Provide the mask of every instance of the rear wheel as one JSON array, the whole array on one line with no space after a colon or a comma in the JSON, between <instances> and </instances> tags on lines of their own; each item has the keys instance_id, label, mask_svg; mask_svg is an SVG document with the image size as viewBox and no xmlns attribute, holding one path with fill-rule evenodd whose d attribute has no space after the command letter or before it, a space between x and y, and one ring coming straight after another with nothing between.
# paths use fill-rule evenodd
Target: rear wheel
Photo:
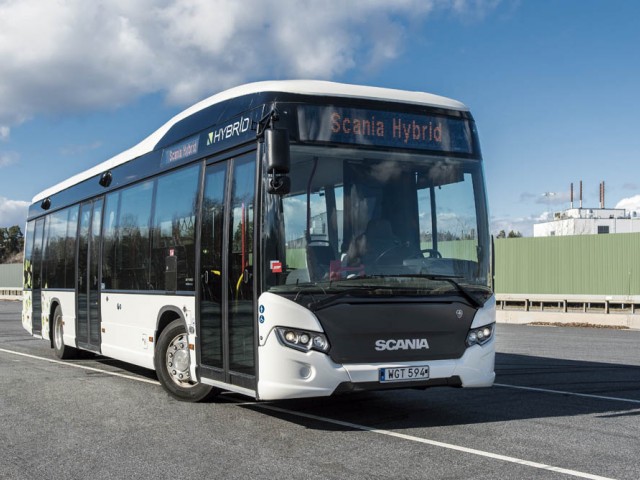
<instances>
[{"instance_id":1,"label":"rear wheel","mask_svg":"<svg viewBox=\"0 0 640 480\"><path fill-rule=\"evenodd\" d=\"M63 335L64 330L63 329L64 325L61 307L57 306L54 312L53 321L53 340L54 352L57 357L61 359L68 359L76 357L78 352L75 348L65 345Z\"/></svg>"},{"instance_id":2,"label":"rear wheel","mask_svg":"<svg viewBox=\"0 0 640 480\"><path fill-rule=\"evenodd\" d=\"M190 354L186 332L183 321L177 318L163 330L158 339L154 359L154 364L158 378L166 391L173 397L183 401L198 402L216 395L220 391L211 386L199 383L190 376Z\"/></svg>"}]
</instances>

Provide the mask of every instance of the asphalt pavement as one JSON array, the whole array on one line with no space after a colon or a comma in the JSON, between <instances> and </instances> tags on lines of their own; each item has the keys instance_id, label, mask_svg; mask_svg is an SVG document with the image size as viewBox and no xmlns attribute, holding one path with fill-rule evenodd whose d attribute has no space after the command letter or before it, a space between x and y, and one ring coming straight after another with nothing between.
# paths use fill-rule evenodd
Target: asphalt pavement
<instances>
[{"instance_id":1,"label":"asphalt pavement","mask_svg":"<svg viewBox=\"0 0 640 480\"><path fill-rule=\"evenodd\" d=\"M46 341L30 337L21 327L19 302L0 302L0 479L121 479L125 478L342 479L483 479L640 478L640 331L579 328L497 325L496 387L488 389L441 388L378 392L319 399L260 403L238 395L224 394L209 403L191 404L172 400L157 383L153 372L89 353L73 361L58 362Z\"/></svg>"}]
</instances>

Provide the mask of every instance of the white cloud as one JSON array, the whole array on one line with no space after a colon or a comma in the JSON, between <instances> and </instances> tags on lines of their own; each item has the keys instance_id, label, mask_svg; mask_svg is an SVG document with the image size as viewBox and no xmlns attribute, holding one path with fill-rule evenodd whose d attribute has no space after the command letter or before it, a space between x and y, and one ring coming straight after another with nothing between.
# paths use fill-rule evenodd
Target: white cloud
<instances>
[{"instance_id":1,"label":"white cloud","mask_svg":"<svg viewBox=\"0 0 640 480\"><path fill-rule=\"evenodd\" d=\"M524 236L527 237L533 236L533 224L549 221L551 213L545 212L537 216L533 215L523 217L492 217L490 220L490 230L491 234L496 235L503 229L507 235L510 231L519 232Z\"/></svg>"},{"instance_id":2,"label":"white cloud","mask_svg":"<svg viewBox=\"0 0 640 480\"><path fill-rule=\"evenodd\" d=\"M307 1L287 0L161 0L113 0L108 2L25 0L5 0L0 3L0 119L0 139L9 135L8 127L40 113L56 113L118 106L146 94L160 92L172 103L187 104L227 87L248 81L269 78L332 78L354 69L377 68L400 54L409 28L415 28L433 9L448 9L463 19L469 12L475 17L496 7L496 0L415 0L351 2L340 0Z\"/></svg>"},{"instance_id":3,"label":"white cloud","mask_svg":"<svg viewBox=\"0 0 640 480\"><path fill-rule=\"evenodd\" d=\"M0 141L5 141L9 139L10 133L10 129L8 126L4 125L0 125Z\"/></svg>"},{"instance_id":4,"label":"white cloud","mask_svg":"<svg viewBox=\"0 0 640 480\"><path fill-rule=\"evenodd\" d=\"M8 227L16 225L20 226L24 231L28 210L29 202L16 200L10 200L4 197L0 196L0 227Z\"/></svg>"},{"instance_id":5,"label":"white cloud","mask_svg":"<svg viewBox=\"0 0 640 480\"><path fill-rule=\"evenodd\" d=\"M629 212L636 212L640 214L640 195L636 195L631 197L622 199L616 204L615 208L620 209L625 209Z\"/></svg>"},{"instance_id":6,"label":"white cloud","mask_svg":"<svg viewBox=\"0 0 640 480\"><path fill-rule=\"evenodd\" d=\"M15 152L0 152L0 168L6 167L13 164L17 163L19 159L19 155Z\"/></svg>"}]
</instances>

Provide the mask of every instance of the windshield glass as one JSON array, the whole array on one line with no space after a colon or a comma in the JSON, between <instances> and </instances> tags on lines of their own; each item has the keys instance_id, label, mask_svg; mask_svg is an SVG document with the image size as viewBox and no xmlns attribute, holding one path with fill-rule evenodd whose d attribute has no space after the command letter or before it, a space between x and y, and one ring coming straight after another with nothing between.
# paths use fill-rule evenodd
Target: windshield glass
<instances>
[{"instance_id":1,"label":"windshield glass","mask_svg":"<svg viewBox=\"0 0 640 480\"><path fill-rule=\"evenodd\" d=\"M335 293L347 289L387 295L432 295L443 294L470 295L481 305L491 294L489 287L489 244L483 175L480 161L423 154L317 146L291 146L290 193L283 196L265 194L263 249L263 289L276 293Z\"/></svg>"}]
</instances>

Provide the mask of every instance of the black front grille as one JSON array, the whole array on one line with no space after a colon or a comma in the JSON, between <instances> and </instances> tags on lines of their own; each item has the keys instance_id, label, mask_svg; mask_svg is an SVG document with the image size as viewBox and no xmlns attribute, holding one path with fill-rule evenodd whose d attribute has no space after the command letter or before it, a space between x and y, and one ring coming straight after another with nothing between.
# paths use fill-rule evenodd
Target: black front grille
<instances>
[{"instance_id":1,"label":"black front grille","mask_svg":"<svg viewBox=\"0 0 640 480\"><path fill-rule=\"evenodd\" d=\"M476 312L474 308L459 302L400 302L396 300L369 302L355 300L348 303L339 303L314 312L322 325L331 345L329 355L333 361L340 364L351 363L366 363L420 361L461 358L466 348L465 340Z\"/></svg>"}]
</instances>

